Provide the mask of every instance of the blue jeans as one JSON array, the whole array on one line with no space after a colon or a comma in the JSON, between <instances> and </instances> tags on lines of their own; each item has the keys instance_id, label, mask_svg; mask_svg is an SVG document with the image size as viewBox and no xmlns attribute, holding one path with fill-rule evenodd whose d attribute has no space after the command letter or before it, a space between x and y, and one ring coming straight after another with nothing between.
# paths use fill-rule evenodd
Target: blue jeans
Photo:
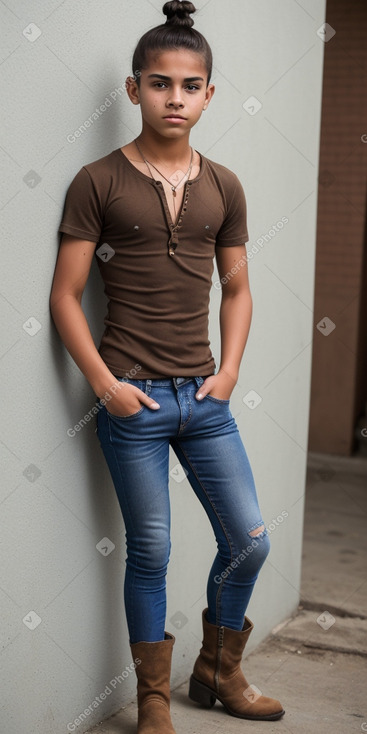
<instances>
[{"instance_id":1,"label":"blue jeans","mask_svg":"<svg viewBox=\"0 0 367 734\"><path fill-rule=\"evenodd\" d=\"M244 622L244 615L260 569L269 553L270 541L260 513L252 471L234 419L230 411L229 400L220 400L208 395L200 402L195 398L195 394L204 381L204 377L195 377L139 380L116 378L135 385L160 404L160 409L152 410L143 404L136 414L125 417L115 417L100 402L97 420L97 434L112 477L125 524L127 553L124 588L124 599L130 642L164 640L166 612L166 577L170 551L169 446L173 449L187 476L189 482L207 514L215 535L218 550L211 568L207 584L207 618L210 623L241 630Z\"/></svg>"}]
</instances>

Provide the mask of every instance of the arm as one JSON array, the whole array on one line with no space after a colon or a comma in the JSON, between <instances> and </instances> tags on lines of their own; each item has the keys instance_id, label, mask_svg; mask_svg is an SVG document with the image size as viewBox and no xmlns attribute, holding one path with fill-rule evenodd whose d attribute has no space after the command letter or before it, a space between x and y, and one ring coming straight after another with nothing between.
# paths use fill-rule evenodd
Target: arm
<instances>
[{"instance_id":1,"label":"arm","mask_svg":"<svg viewBox=\"0 0 367 734\"><path fill-rule=\"evenodd\" d=\"M196 397L200 395L204 396L209 393L220 399L229 399L238 378L240 364L247 341L252 317L252 299L250 291L246 258L246 245L231 247L217 247L216 255L219 277L224 278L226 274L231 272L231 268L238 266L238 272L231 276L222 287L222 298L220 310L221 360L218 373L207 378Z\"/></svg>"},{"instance_id":2,"label":"arm","mask_svg":"<svg viewBox=\"0 0 367 734\"><path fill-rule=\"evenodd\" d=\"M144 403L152 408L159 406L135 386L122 383L117 380L102 359L95 345L85 316L81 306L82 295L88 278L94 254L95 243L87 240L78 239L71 235L63 234L55 270L50 299L50 307L53 320L62 340L70 354L90 384L96 395L101 398L109 392L112 396L108 403L108 409L115 415L128 415L140 409L140 403Z\"/></svg>"}]
</instances>

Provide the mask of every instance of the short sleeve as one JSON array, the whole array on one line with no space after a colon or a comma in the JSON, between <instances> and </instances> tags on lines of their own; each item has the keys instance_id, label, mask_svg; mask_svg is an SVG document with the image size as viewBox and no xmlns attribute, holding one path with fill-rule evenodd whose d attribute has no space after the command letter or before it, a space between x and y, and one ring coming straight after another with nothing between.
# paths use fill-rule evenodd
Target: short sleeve
<instances>
[{"instance_id":1,"label":"short sleeve","mask_svg":"<svg viewBox=\"0 0 367 734\"><path fill-rule=\"evenodd\" d=\"M245 194L242 186L237 176L233 173L234 186L225 218L217 235L216 240L216 246L237 246L246 243L249 239L247 224L247 208Z\"/></svg>"},{"instance_id":2,"label":"short sleeve","mask_svg":"<svg viewBox=\"0 0 367 734\"><path fill-rule=\"evenodd\" d=\"M86 168L82 167L71 182L67 191L62 218L58 231L75 236L79 238L98 242L100 237L103 226L103 204L101 195Z\"/></svg>"}]
</instances>

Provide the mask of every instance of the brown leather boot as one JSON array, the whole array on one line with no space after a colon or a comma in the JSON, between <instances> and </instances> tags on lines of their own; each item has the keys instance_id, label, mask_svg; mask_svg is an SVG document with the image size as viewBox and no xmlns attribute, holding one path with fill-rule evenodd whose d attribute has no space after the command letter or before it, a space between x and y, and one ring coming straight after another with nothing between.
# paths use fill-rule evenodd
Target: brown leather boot
<instances>
[{"instance_id":1,"label":"brown leather boot","mask_svg":"<svg viewBox=\"0 0 367 734\"><path fill-rule=\"evenodd\" d=\"M130 644L131 651L136 664L135 670L137 677L138 723L138 734L175 734L170 715L170 679L172 652L175 639L173 635L166 632L164 641L150 642L144 641ZM139 664L136 659L141 660Z\"/></svg>"},{"instance_id":2,"label":"brown leather boot","mask_svg":"<svg viewBox=\"0 0 367 734\"><path fill-rule=\"evenodd\" d=\"M285 713L281 704L278 700L262 696L258 689L251 688L241 670L241 658L249 636L253 628L252 622L246 617L243 629L238 631L222 626L217 626L209 623L206 618L207 608L202 612L203 632L204 637L200 653L195 663L193 673L190 679L189 698L207 707L212 707L217 699L222 703L228 713L239 718L257 720L277 720Z\"/></svg>"}]
</instances>

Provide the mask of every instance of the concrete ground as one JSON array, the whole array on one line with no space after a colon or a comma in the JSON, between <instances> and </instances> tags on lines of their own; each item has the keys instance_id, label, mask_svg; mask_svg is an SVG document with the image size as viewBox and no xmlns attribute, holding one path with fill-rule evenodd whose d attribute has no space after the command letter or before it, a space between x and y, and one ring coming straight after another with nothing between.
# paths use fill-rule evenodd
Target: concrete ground
<instances>
[{"instance_id":1,"label":"concrete ground","mask_svg":"<svg viewBox=\"0 0 367 734\"><path fill-rule=\"evenodd\" d=\"M278 628L249 655L244 659L243 666L247 679L267 695L280 699L286 711L282 719L275 722L253 722L230 717L218 701L212 710L203 709L187 698L188 682L184 683L172 692L171 701L172 722L178 734L239 734L243 732L289 734L349 734L367 732L367 527L367 457L346 458L309 453L305 516L301 602L296 615ZM135 734L137 710L135 701L106 721L91 730L95 734Z\"/></svg>"}]
</instances>

